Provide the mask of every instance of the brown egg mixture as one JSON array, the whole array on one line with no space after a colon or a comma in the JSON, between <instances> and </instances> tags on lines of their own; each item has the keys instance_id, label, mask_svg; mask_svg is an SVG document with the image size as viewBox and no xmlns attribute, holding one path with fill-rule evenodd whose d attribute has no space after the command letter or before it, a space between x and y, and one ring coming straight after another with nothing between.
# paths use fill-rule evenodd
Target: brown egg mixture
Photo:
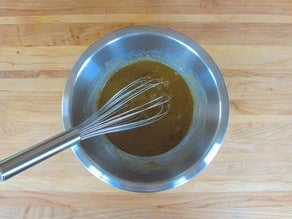
<instances>
[{"instance_id":1,"label":"brown egg mixture","mask_svg":"<svg viewBox=\"0 0 292 219\"><path fill-rule=\"evenodd\" d=\"M97 106L100 106L116 93L120 89L136 79L145 76L149 76L152 78L159 78L164 81L167 81L167 86L163 86L158 89L152 89L152 95L155 94L158 96L164 93L171 96L170 107L169 113L164 117L155 123L142 127L127 131L110 134L106 135L112 143L122 150L130 154L140 156L155 156L167 152L178 144L183 139L189 128L192 120L193 110L194 105L192 96L189 87L181 76L173 69L161 63L152 61L139 61L119 69L107 82L97 100ZM144 93L141 97L143 98Z\"/></svg>"}]
</instances>

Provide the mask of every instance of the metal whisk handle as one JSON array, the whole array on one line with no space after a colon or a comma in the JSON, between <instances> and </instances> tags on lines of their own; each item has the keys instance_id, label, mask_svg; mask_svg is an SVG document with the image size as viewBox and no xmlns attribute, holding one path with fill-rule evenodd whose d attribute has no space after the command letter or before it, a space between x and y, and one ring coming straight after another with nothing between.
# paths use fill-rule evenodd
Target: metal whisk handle
<instances>
[{"instance_id":1,"label":"metal whisk handle","mask_svg":"<svg viewBox=\"0 0 292 219\"><path fill-rule=\"evenodd\" d=\"M130 101L149 90L164 85L164 83L159 78L155 79L151 79L146 76L133 81L133 82L124 87L113 96L97 111L79 125L62 133L22 151L19 152L7 158L0 162L0 180L3 181L30 167L79 142L86 139L100 135L116 132L124 131L150 124L157 121L163 117L169 112L169 108L167 104L171 98L167 95L163 95L156 97L150 99L141 104L129 109L127 107ZM149 112L154 109L156 109L156 113L151 114L151 116L145 118L141 116L146 112Z\"/></svg>"},{"instance_id":2,"label":"metal whisk handle","mask_svg":"<svg viewBox=\"0 0 292 219\"><path fill-rule=\"evenodd\" d=\"M70 129L62 133L54 136L48 139L30 147L15 154L7 158L0 162L0 180L3 181L11 177L44 160L56 154L57 153L62 151L69 147L70 147L79 142L81 139L80 135L77 129Z\"/></svg>"}]
</instances>

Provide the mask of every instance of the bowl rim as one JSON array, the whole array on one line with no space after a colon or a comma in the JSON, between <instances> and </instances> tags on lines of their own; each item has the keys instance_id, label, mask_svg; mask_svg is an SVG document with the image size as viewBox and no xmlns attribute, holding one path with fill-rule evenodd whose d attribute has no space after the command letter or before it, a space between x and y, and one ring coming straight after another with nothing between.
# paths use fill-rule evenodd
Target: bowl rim
<instances>
[{"instance_id":1,"label":"bowl rim","mask_svg":"<svg viewBox=\"0 0 292 219\"><path fill-rule=\"evenodd\" d=\"M117 40L122 37L145 34L157 35L169 38L186 47L199 57L212 73L217 85L220 105L219 119L216 133L213 138L213 142L198 161L191 167L180 174L173 180L168 180L152 183L143 183L124 180L116 177L109 173L100 170L95 167L89 157L84 152L78 144L73 146L72 149L75 155L85 168L95 176L106 183L116 188L129 191L138 192L155 192L162 191L176 187L187 182L198 174L210 164L219 150L226 134L229 120L229 101L227 89L222 75L216 64L208 54L200 45L190 38L174 30L165 27L149 26L143 25L123 28L108 34L98 40L85 50L74 65L70 75L69 75L63 92L62 101L62 114L63 126L65 130L72 128L70 117L72 90L80 72L83 67L86 66L86 61L97 51Z\"/></svg>"}]
</instances>

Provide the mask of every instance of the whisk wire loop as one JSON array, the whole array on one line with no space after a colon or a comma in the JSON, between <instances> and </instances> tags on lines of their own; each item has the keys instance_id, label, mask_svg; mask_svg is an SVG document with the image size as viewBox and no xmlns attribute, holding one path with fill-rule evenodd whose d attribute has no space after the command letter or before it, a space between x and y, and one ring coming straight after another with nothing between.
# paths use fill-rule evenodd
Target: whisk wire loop
<instances>
[{"instance_id":1,"label":"whisk wire loop","mask_svg":"<svg viewBox=\"0 0 292 219\"><path fill-rule=\"evenodd\" d=\"M168 113L169 109L166 105L170 100L171 98L165 94L153 99L147 100L143 103L130 109L126 110L129 104L129 102L147 91L158 87L165 83L157 78L152 79L146 76L135 80L120 90L112 97L98 110L90 117L78 126L77 128L80 134L82 140L93 137L98 135L127 130L147 125L152 123L163 117ZM145 118L141 115L146 115L150 110L156 108L155 113L149 113L148 117Z\"/></svg>"}]
</instances>

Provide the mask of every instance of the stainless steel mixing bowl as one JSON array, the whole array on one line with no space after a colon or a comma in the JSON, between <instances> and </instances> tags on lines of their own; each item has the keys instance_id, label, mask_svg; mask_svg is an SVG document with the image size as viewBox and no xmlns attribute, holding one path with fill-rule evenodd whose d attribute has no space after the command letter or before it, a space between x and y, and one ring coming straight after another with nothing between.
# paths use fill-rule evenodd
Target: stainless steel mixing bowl
<instances>
[{"instance_id":1,"label":"stainless steel mixing bowl","mask_svg":"<svg viewBox=\"0 0 292 219\"><path fill-rule=\"evenodd\" d=\"M223 140L228 125L229 105L228 96L224 81L218 68L212 59L198 44L182 34L165 28L146 26L138 26L119 30L106 36L95 43L84 52L75 65L68 79L64 92L62 103L62 112L64 127L67 129L78 124L96 110L96 99L108 78L118 69L128 64L141 60L156 60L173 68L184 78L191 90L195 104L191 126L184 139L173 149L161 155L149 157L141 157L128 154L120 150L108 140L106 136L101 136L87 140L73 147L73 151L82 164L94 175L103 181L117 188L137 192L155 192L173 188L186 182L196 175L208 165L217 153Z\"/></svg>"}]
</instances>

